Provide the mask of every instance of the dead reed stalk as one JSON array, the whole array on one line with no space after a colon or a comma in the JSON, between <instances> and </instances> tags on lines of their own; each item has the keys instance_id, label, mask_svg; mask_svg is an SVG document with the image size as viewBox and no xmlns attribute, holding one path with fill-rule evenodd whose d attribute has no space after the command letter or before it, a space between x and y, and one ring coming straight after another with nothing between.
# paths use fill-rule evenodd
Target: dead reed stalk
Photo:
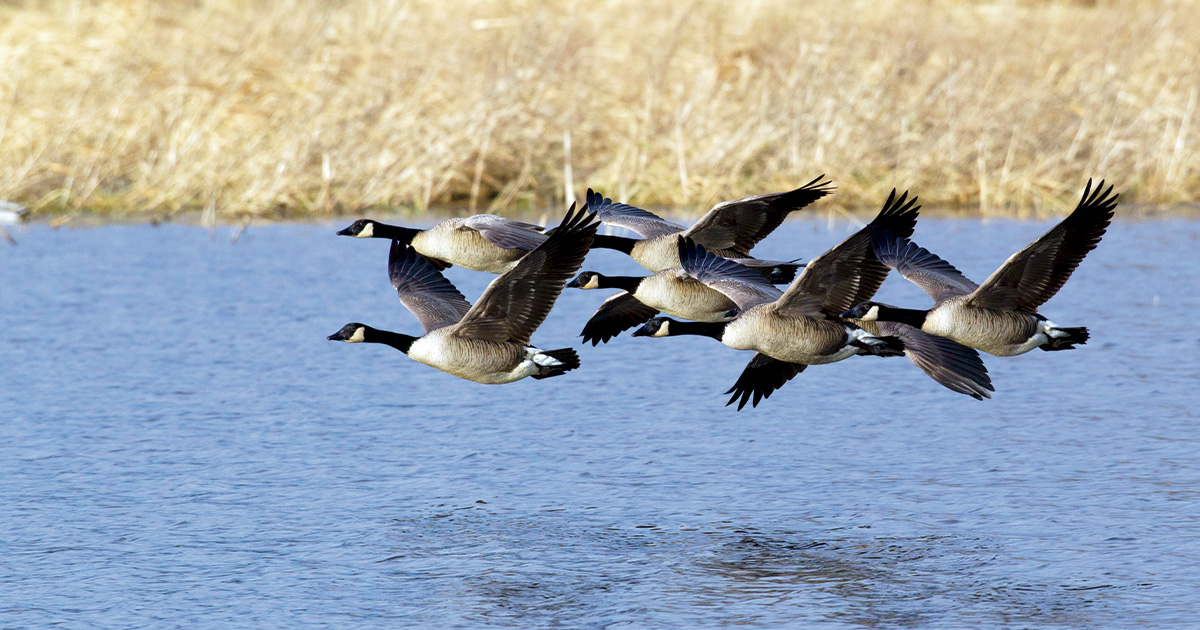
<instances>
[{"instance_id":1,"label":"dead reed stalk","mask_svg":"<svg viewBox=\"0 0 1200 630\"><path fill-rule=\"evenodd\" d=\"M928 202L977 207L988 213L1020 213L1031 208L1062 209L1090 176L1107 177L1140 201L1195 200L1199 184L1200 6L1191 1L1163 2L791 1L654 3L626 0L307 1L203 0L185 2L65 0L0 4L0 199L20 200L40 213L76 209L165 213L212 206L219 215L270 217L451 204L485 210L557 205L565 192L592 188L643 205L696 204L791 187L823 172L835 180L841 205L875 204L893 187L910 188Z\"/></svg>"}]
</instances>

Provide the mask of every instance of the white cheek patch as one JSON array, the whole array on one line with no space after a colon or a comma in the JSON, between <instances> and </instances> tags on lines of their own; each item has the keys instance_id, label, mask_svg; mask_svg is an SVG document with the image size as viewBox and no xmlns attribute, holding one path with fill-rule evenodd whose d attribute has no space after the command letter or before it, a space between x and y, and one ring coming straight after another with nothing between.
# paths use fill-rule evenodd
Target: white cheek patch
<instances>
[{"instance_id":1,"label":"white cheek patch","mask_svg":"<svg viewBox=\"0 0 1200 630\"><path fill-rule=\"evenodd\" d=\"M348 343L359 343L365 341L365 329L359 326L355 331L346 341Z\"/></svg>"},{"instance_id":2,"label":"white cheek patch","mask_svg":"<svg viewBox=\"0 0 1200 630\"><path fill-rule=\"evenodd\" d=\"M879 305L873 305L868 311L862 319L865 321L874 321L878 320L879 314Z\"/></svg>"},{"instance_id":3,"label":"white cheek patch","mask_svg":"<svg viewBox=\"0 0 1200 630\"><path fill-rule=\"evenodd\" d=\"M588 280L581 288L584 289L598 289L598 275L592 275Z\"/></svg>"},{"instance_id":4,"label":"white cheek patch","mask_svg":"<svg viewBox=\"0 0 1200 630\"><path fill-rule=\"evenodd\" d=\"M374 223L367 223L364 229L355 236L358 238L366 238L373 237L373 233Z\"/></svg>"},{"instance_id":5,"label":"white cheek patch","mask_svg":"<svg viewBox=\"0 0 1200 630\"><path fill-rule=\"evenodd\" d=\"M669 335L669 321L663 321L663 322L656 332L651 336L655 337L664 337Z\"/></svg>"}]
</instances>

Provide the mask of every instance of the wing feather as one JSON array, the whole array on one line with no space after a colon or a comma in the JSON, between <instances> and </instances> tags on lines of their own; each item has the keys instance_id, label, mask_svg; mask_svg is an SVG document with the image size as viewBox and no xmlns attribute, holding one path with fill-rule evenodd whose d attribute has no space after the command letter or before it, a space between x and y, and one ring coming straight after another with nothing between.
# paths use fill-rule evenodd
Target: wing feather
<instances>
[{"instance_id":1,"label":"wing feather","mask_svg":"<svg viewBox=\"0 0 1200 630\"><path fill-rule=\"evenodd\" d=\"M1080 201L1071 214L1041 237L1012 256L974 291L969 299L969 304L986 308L1032 312L1058 292L1086 255L1098 245L1113 217L1118 195L1112 193L1112 185L1105 191L1103 179L1093 191L1090 179Z\"/></svg>"},{"instance_id":2,"label":"wing feather","mask_svg":"<svg viewBox=\"0 0 1200 630\"><path fill-rule=\"evenodd\" d=\"M986 367L977 351L947 338L928 334L912 326L897 322L880 321L874 322L879 334L899 337L904 344L905 354L911 362L944 387L980 400L991 397L991 392L995 391Z\"/></svg>"},{"instance_id":3,"label":"wing feather","mask_svg":"<svg viewBox=\"0 0 1200 630\"><path fill-rule=\"evenodd\" d=\"M578 271L589 249L599 224L595 219L596 215L587 208L577 211L573 203L562 222L544 242L521 259L513 268L496 278L457 326L455 334L471 338L527 344L532 333L545 319L568 279Z\"/></svg>"},{"instance_id":4,"label":"wing feather","mask_svg":"<svg viewBox=\"0 0 1200 630\"><path fill-rule=\"evenodd\" d=\"M616 203L589 188L586 197L587 207L598 215L602 223L631 230L639 234L642 238L647 239L683 231L683 227L669 222L646 210L622 203Z\"/></svg>"},{"instance_id":5,"label":"wing feather","mask_svg":"<svg viewBox=\"0 0 1200 630\"><path fill-rule=\"evenodd\" d=\"M756 407L761 400L768 397L807 367L805 364L780 361L761 353L756 353L732 387L724 393L733 395L725 405L727 406L738 400L737 410L740 411L753 396L752 407Z\"/></svg>"},{"instance_id":6,"label":"wing feather","mask_svg":"<svg viewBox=\"0 0 1200 630\"><path fill-rule=\"evenodd\" d=\"M389 255L389 277L401 301L420 322L427 332L459 322L470 309L470 305L462 294L431 263L408 244L393 240Z\"/></svg>"},{"instance_id":7,"label":"wing feather","mask_svg":"<svg viewBox=\"0 0 1200 630\"><path fill-rule=\"evenodd\" d=\"M951 297L968 294L979 287L949 263L927 250L904 238L899 238L882 229L872 227L868 229L875 255L886 267L896 270L906 279L915 284L929 294L937 303Z\"/></svg>"},{"instance_id":8,"label":"wing feather","mask_svg":"<svg viewBox=\"0 0 1200 630\"><path fill-rule=\"evenodd\" d=\"M592 316L585 325L581 333L584 343L591 342L594 347L600 343L606 343L623 331L645 322L659 313L659 311L643 303L627 292L622 292L607 299Z\"/></svg>"},{"instance_id":9,"label":"wing feather","mask_svg":"<svg viewBox=\"0 0 1200 630\"><path fill-rule=\"evenodd\" d=\"M678 238L679 255L683 270L698 281L723 294L736 304L743 311L753 306L775 300L781 295L780 291L757 271L728 259L722 258L706 251L704 247L696 243L692 239L682 236Z\"/></svg>"},{"instance_id":10,"label":"wing feather","mask_svg":"<svg viewBox=\"0 0 1200 630\"><path fill-rule=\"evenodd\" d=\"M837 315L872 297L881 285L889 270L874 254L868 232L872 227L907 237L914 231L920 207L915 196L910 201L907 191L898 197L895 188L872 222L817 258L810 261L776 304L777 312L787 314L809 311L812 297L818 299L821 310L827 315Z\"/></svg>"},{"instance_id":11,"label":"wing feather","mask_svg":"<svg viewBox=\"0 0 1200 630\"><path fill-rule=\"evenodd\" d=\"M779 226L790 213L806 207L836 190L830 181L823 181L823 174L803 186L791 191L759 195L717 204L697 222L686 230L685 234L710 251L729 258L748 257L750 250Z\"/></svg>"},{"instance_id":12,"label":"wing feather","mask_svg":"<svg viewBox=\"0 0 1200 630\"><path fill-rule=\"evenodd\" d=\"M469 217L463 222L465 227L476 230L484 238L498 247L509 249L532 250L545 241L548 237L542 233L543 228L536 225L517 221L494 215L482 214Z\"/></svg>"}]
</instances>

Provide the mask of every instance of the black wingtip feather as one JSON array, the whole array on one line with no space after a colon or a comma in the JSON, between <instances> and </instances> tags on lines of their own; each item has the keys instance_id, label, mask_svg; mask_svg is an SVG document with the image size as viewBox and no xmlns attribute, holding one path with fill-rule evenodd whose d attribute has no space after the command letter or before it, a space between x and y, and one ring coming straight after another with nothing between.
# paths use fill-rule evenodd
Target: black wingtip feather
<instances>
[{"instance_id":1,"label":"black wingtip feather","mask_svg":"<svg viewBox=\"0 0 1200 630\"><path fill-rule=\"evenodd\" d=\"M805 369L807 366L803 364L783 362L759 353L752 358L735 383L725 394L733 394L726 404L726 407L738 401L737 411L741 411L749 400L754 407Z\"/></svg>"},{"instance_id":2,"label":"black wingtip feather","mask_svg":"<svg viewBox=\"0 0 1200 630\"><path fill-rule=\"evenodd\" d=\"M921 206L917 204L918 197L914 196L909 200L907 191L897 196L897 191L894 187L883 207L869 225L887 231L900 238L908 238L913 234Z\"/></svg>"}]
</instances>

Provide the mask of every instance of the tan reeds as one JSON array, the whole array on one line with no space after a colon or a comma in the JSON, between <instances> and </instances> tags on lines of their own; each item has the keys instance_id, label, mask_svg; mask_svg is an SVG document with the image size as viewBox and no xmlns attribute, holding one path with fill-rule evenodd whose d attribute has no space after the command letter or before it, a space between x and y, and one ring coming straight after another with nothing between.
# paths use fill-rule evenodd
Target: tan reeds
<instances>
[{"instance_id":1,"label":"tan reeds","mask_svg":"<svg viewBox=\"0 0 1200 630\"><path fill-rule=\"evenodd\" d=\"M1088 176L1106 177L1141 202L1195 200L1199 184L1200 6L1196 2L1028 3L1024 2L783 0L675 2L522 0L351 0L347 2L230 0L93 2L61 1L0 4L0 199L20 200L40 212L79 208L119 212L212 208L221 217L346 212L372 207L452 204L481 211L559 204L567 192L589 186L645 206L696 204L795 186L824 171L836 181L840 204L877 203L892 186L910 187L928 203L960 204L1000 213L1071 203Z\"/></svg>"}]
</instances>

